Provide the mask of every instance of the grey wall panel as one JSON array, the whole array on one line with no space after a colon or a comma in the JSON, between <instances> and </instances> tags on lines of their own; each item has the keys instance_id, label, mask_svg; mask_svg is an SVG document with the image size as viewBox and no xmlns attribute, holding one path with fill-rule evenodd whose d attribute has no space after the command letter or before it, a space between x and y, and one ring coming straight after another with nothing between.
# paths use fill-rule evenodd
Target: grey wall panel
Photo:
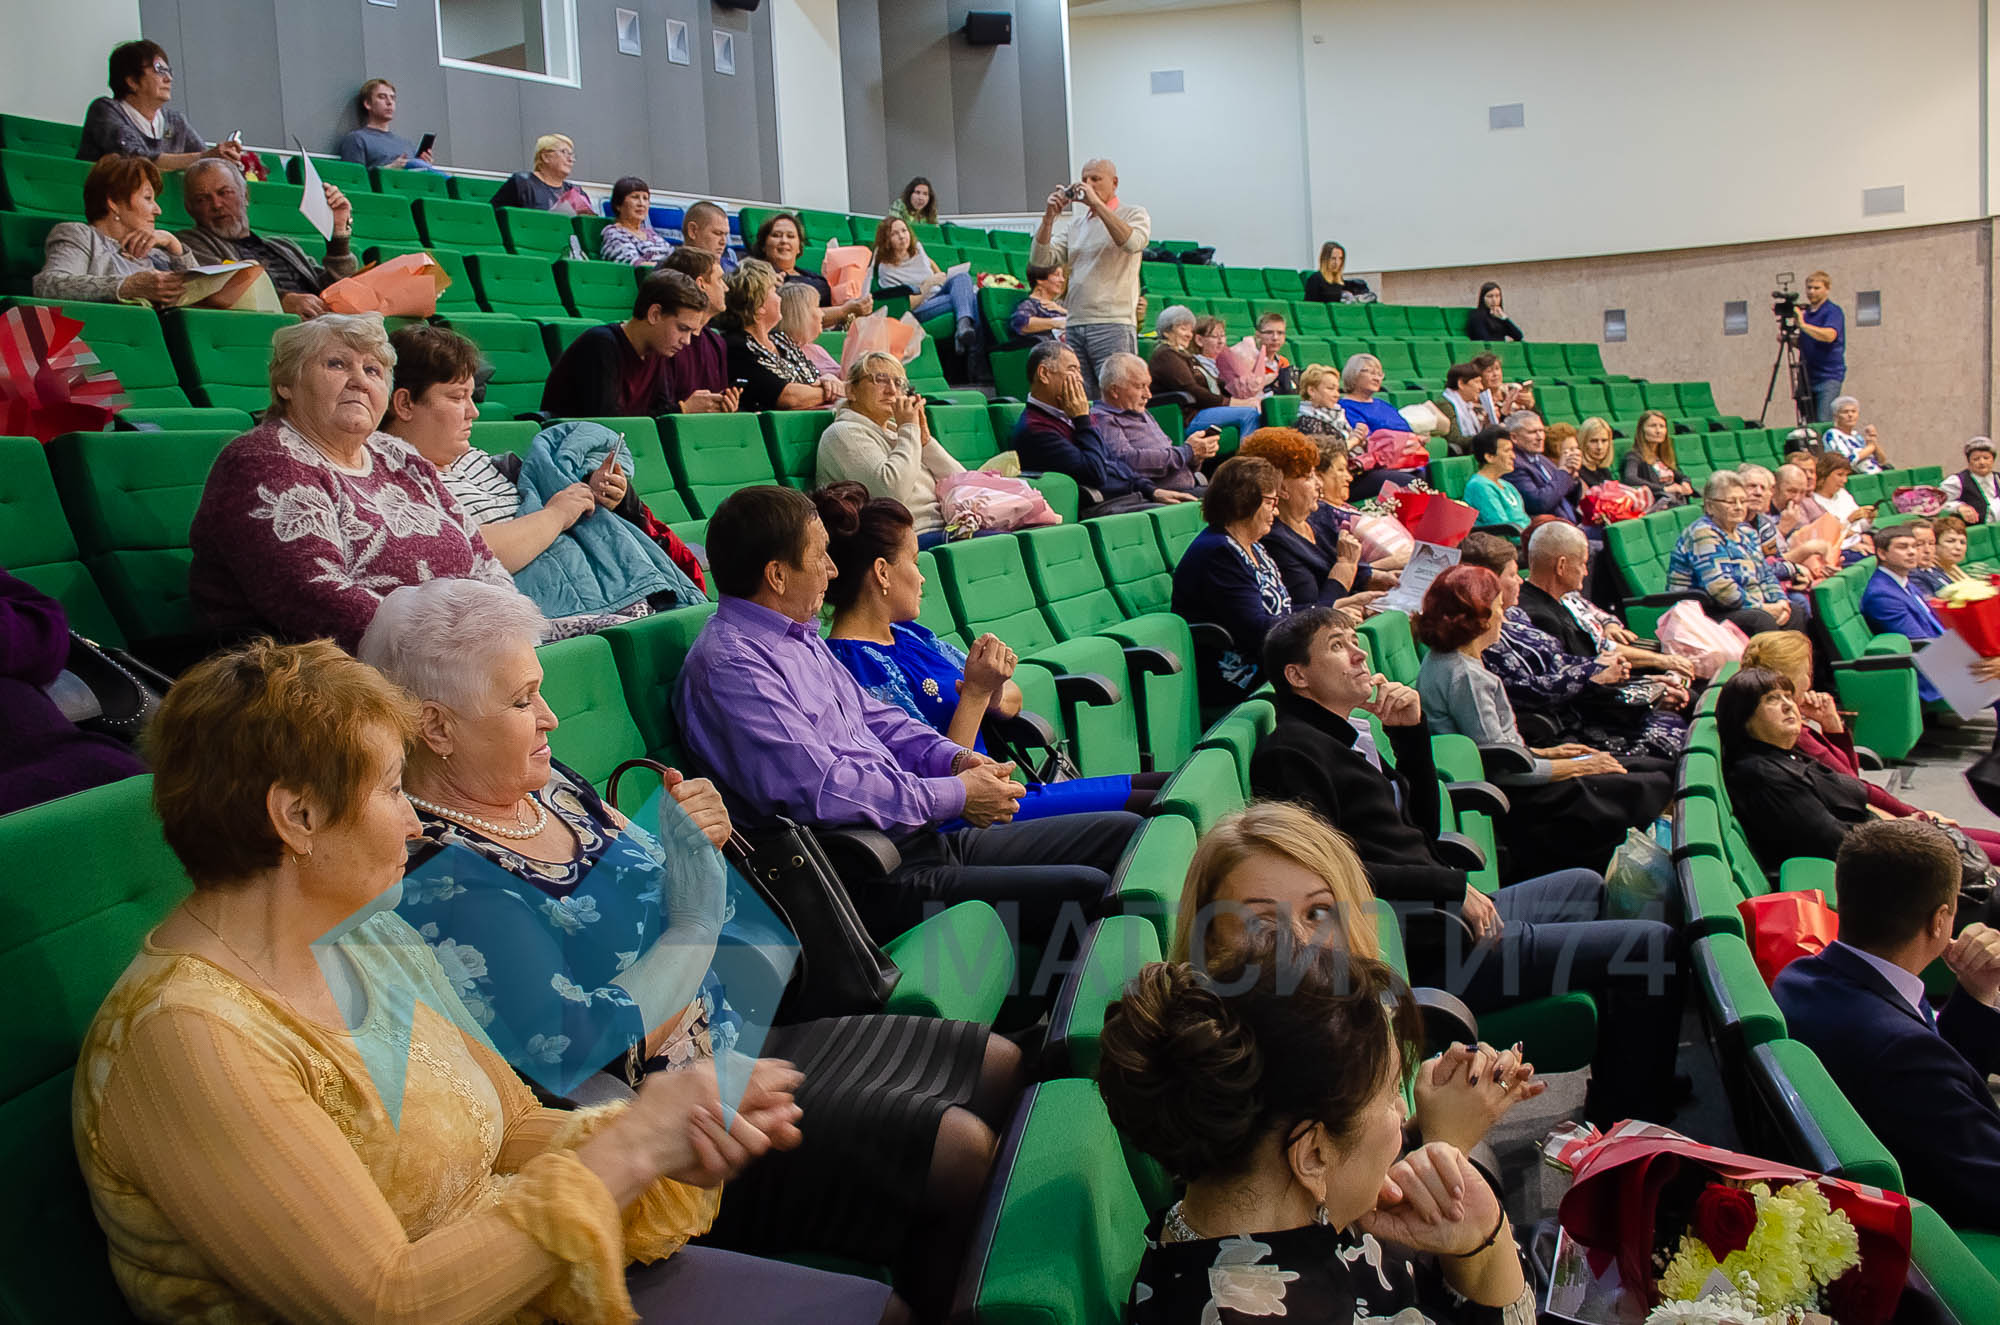
<instances>
[{"instance_id":1,"label":"grey wall panel","mask_svg":"<svg viewBox=\"0 0 2000 1325\"><path fill-rule=\"evenodd\" d=\"M273 144L283 141L285 123L279 64L272 55L279 50L276 14L271 4L246 0L224 3L181 0L177 6L159 4L142 11L142 30L151 36L147 21L173 8L177 20L166 36L153 38L168 49L175 72L174 102L208 141L218 141L239 128L250 143Z\"/></svg>"},{"instance_id":2,"label":"grey wall panel","mask_svg":"<svg viewBox=\"0 0 2000 1325\"><path fill-rule=\"evenodd\" d=\"M840 0L840 45L850 206L863 213L878 214L885 211L897 186L889 183L885 133L886 117L882 72L881 20L877 0Z\"/></svg>"},{"instance_id":3,"label":"grey wall panel","mask_svg":"<svg viewBox=\"0 0 2000 1325\"><path fill-rule=\"evenodd\" d=\"M361 17L363 78L349 83L351 92L358 92L359 82L371 77L385 77L396 85L398 97L396 130L415 143L427 132L439 134L434 157L442 165L449 165L458 150L447 110L447 80L437 62L438 45L434 10L430 5L400 4L394 8L364 4L359 6ZM351 111L321 135L324 150L332 150L341 135L361 122L358 112ZM310 147L315 140L295 129Z\"/></svg>"},{"instance_id":4,"label":"grey wall panel","mask_svg":"<svg viewBox=\"0 0 2000 1325\"><path fill-rule=\"evenodd\" d=\"M711 192L704 111L704 82L700 57L706 50L701 20L710 6L707 0L650 0L643 22L652 138L651 180L665 187L696 193ZM678 66L665 60L666 22L670 18L688 24L692 64ZM659 43L659 58L653 58L653 43Z\"/></svg>"},{"instance_id":5,"label":"grey wall panel","mask_svg":"<svg viewBox=\"0 0 2000 1325\"><path fill-rule=\"evenodd\" d=\"M1024 195L1017 205L1023 210L1040 210L1048 192L1058 184L1075 178L1069 147L1068 87L1063 30L1063 0L1015 0L1016 14L1014 38L1019 55L1022 142L1024 149Z\"/></svg>"},{"instance_id":6,"label":"grey wall panel","mask_svg":"<svg viewBox=\"0 0 2000 1325\"><path fill-rule=\"evenodd\" d=\"M1019 208L1025 177L1019 47L1015 44L981 47L970 44L962 34L966 13L976 8L992 8L992 0L948 0L946 7L948 60L954 109L957 210L974 214Z\"/></svg>"},{"instance_id":7,"label":"grey wall panel","mask_svg":"<svg viewBox=\"0 0 2000 1325\"><path fill-rule=\"evenodd\" d=\"M912 177L921 175L933 181L941 211L958 211L958 173L949 40L949 13L945 0L880 0L883 95L886 127L887 196L892 196Z\"/></svg>"},{"instance_id":8,"label":"grey wall panel","mask_svg":"<svg viewBox=\"0 0 2000 1325\"><path fill-rule=\"evenodd\" d=\"M367 65L361 10L376 6L327 3L322 0L278 0L273 6L277 38L274 49L280 52L312 52L314 59L281 58L284 75L280 87L286 136L281 145L290 150L294 134L309 151L332 151L347 128L360 121L353 104L359 83L348 72ZM398 119L403 120L400 84Z\"/></svg>"}]
</instances>

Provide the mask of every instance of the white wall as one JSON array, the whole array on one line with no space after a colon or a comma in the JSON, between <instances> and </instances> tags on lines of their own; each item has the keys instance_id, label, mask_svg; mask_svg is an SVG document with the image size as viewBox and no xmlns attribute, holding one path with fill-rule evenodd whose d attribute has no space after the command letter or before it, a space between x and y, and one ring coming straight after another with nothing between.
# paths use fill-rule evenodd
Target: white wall
<instances>
[{"instance_id":1,"label":"white wall","mask_svg":"<svg viewBox=\"0 0 2000 1325\"><path fill-rule=\"evenodd\" d=\"M843 211L850 207L839 34L838 0L774 0L772 11L772 46L775 80L781 196L788 205Z\"/></svg>"},{"instance_id":2,"label":"white wall","mask_svg":"<svg viewBox=\"0 0 2000 1325\"><path fill-rule=\"evenodd\" d=\"M1073 158L1110 157L1121 170L1121 196L1148 208L1155 237L1216 243L1221 262L1249 265L1304 265L1312 234L1308 213L1308 167L1298 60L1299 6L1297 0L1092 18L1073 10L1069 20ZM1175 68L1185 70L1185 92L1154 96L1150 90L1150 72Z\"/></svg>"},{"instance_id":3,"label":"white wall","mask_svg":"<svg viewBox=\"0 0 2000 1325\"><path fill-rule=\"evenodd\" d=\"M9 0L8 39L0 43L0 112L80 124L90 99L107 94L106 61L112 46L141 35L138 0L62 0L59 19L53 7L43 13L41 22L29 23L17 0Z\"/></svg>"},{"instance_id":4,"label":"white wall","mask_svg":"<svg viewBox=\"0 0 2000 1325\"><path fill-rule=\"evenodd\" d=\"M1419 268L1678 248L1923 225L1982 216L1980 86L1987 58L1980 32L1980 0L1925 0L1890 10L1870 0L1679 0L1671 5L1627 1L1521 0L1497 8L1484 0L1428 0L1418 18L1403 0L1301 0L1306 116L1314 161L1338 164L1313 173L1313 231L1345 241L1356 269ZM1862 189L1903 184L1907 210L1900 215L1863 217ZM1488 106L1523 101L1525 129L1489 131ZM1453 185L1484 185L1486 196L1471 203Z\"/></svg>"}]
</instances>

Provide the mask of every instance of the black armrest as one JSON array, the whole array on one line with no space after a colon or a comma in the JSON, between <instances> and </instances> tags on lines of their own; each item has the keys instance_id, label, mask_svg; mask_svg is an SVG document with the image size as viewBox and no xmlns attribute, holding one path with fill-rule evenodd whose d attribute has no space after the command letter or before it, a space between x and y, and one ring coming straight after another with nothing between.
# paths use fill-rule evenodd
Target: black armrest
<instances>
[{"instance_id":1,"label":"black armrest","mask_svg":"<svg viewBox=\"0 0 2000 1325\"><path fill-rule=\"evenodd\" d=\"M1849 660L1832 660L1830 666L1836 671L1868 672L1911 669L1915 667L1915 653L1907 654L1872 654Z\"/></svg>"},{"instance_id":2,"label":"black armrest","mask_svg":"<svg viewBox=\"0 0 2000 1325\"><path fill-rule=\"evenodd\" d=\"M1233 635L1224 627L1215 623L1189 621L1190 635L1198 649L1205 649L1220 653L1234 648Z\"/></svg>"},{"instance_id":3,"label":"black armrest","mask_svg":"<svg viewBox=\"0 0 2000 1325\"><path fill-rule=\"evenodd\" d=\"M1707 595L1700 590L1688 589L1686 590L1670 590L1651 594L1626 596L1621 601L1621 605L1656 606L1669 606L1682 601L1699 601L1705 599Z\"/></svg>"},{"instance_id":4,"label":"black armrest","mask_svg":"<svg viewBox=\"0 0 2000 1325\"><path fill-rule=\"evenodd\" d=\"M1534 768L1533 756L1525 754L1520 747L1493 744L1478 746L1484 771L1489 781L1502 776L1525 775L1532 773Z\"/></svg>"},{"instance_id":5,"label":"black armrest","mask_svg":"<svg viewBox=\"0 0 2000 1325\"><path fill-rule=\"evenodd\" d=\"M1479 1043L1478 1024L1475 1014L1458 998L1441 989L1429 987L1413 987L1410 992L1420 1014L1424 1030L1424 1051L1426 1056L1443 1050L1455 1042L1471 1045Z\"/></svg>"},{"instance_id":6,"label":"black armrest","mask_svg":"<svg viewBox=\"0 0 2000 1325\"><path fill-rule=\"evenodd\" d=\"M988 716L981 726L1002 742L1013 745L1055 749L1058 738L1052 724L1040 714L1024 709L1011 718Z\"/></svg>"},{"instance_id":7,"label":"black armrest","mask_svg":"<svg viewBox=\"0 0 2000 1325\"><path fill-rule=\"evenodd\" d=\"M1187 408L1191 408L1195 402L1191 393L1182 391L1155 393L1149 397L1148 408L1162 404L1174 404Z\"/></svg>"},{"instance_id":8,"label":"black armrest","mask_svg":"<svg viewBox=\"0 0 2000 1325\"><path fill-rule=\"evenodd\" d=\"M1489 781L1480 780L1445 783L1445 789L1456 812L1480 812L1496 818L1504 816L1512 808L1504 792Z\"/></svg>"},{"instance_id":9,"label":"black armrest","mask_svg":"<svg viewBox=\"0 0 2000 1325\"><path fill-rule=\"evenodd\" d=\"M1176 675L1182 672L1183 666L1179 658L1166 650L1145 646L1128 646L1123 649L1128 665L1150 675Z\"/></svg>"},{"instance_id":10,"label":"black armrest","mask_svg":"<svg viewBox=\"0 0 2000 1325\"><path fill-rule=\"evenodd\" d=\"M1119 704L1123 698L1122 689L1111 679L1095 673L1069 673L1055 675L1054 680L1057 698L1066 704L1083 704L1093 706L1107 706Z\"/></svg>"},{"instance_id":11,"label":"black armrest","mask_svg":"<svg viewBox=\"0 0 2000 1325\"><path fill-rule=\"evenodd\" d=\"M845 829L815 829L814 833L839 877L850 886L864 882L879 882L900 868L902 862L899 850L885 833L873 829L849 828Z\"/></svg>"},{"instance_id":12,"label":"black armrest","mask_svg":"<svg viewBox=\"0 0 2000 1325\"><path fill-rule=\"evenodd\" d=\"M1886 768L1886 762L1881 755L1872 748L1856 744L1853 749L1859 768L1869 771L1878 771Z\"/></svg>"},{"instance_id":13,"label":"black armrest","mask_svg":"<svg viewBox=\"0 0 2000 1325\"><path fill-rule=\"evenodd\" d=\"M1472 839L1463 834L1455 832L1439 833L1436 839L1437 855L1442 862L1448 866L1472 872L1482 869L1486 863L1484 852Z\"/></svg>"}]
</instances>

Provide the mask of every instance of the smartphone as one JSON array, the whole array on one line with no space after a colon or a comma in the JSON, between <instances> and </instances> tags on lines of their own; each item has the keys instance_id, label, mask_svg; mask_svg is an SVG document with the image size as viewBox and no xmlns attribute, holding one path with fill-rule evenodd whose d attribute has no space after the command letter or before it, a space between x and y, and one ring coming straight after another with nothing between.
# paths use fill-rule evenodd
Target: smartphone
<instances>
[{"instance_id":1,"label":"smartphone","mask_svg":"<svg viewBox=\"0 0 2000 1325\"><path fill-rule=\"evenodd\" d=\"M435 132L427 132L423 136L419 144L416 155L420 157L425 153L431 151L434 146L437 136Z\"/></svg>"},{"instance_id":2,"label":"smartphone","mask_svg":"<svg viewBox=\"0 0 2000 1325\"><path fill-rule=\"evenodd\" d=\"M242 131L238 129L232 132L228 137L226 141L240 145L242 144Z\"/></svg>"},{"instance_id":3,"label":"smartphone","mask_svg":"<svg viewBox=\"0 0 2000 1325\"><path fill-rule=\"evenodd\" d=\"M732 386L740 390L747 390L749 383L747 377L738 377L733 380Z\"/></svg>"}]
</instances>

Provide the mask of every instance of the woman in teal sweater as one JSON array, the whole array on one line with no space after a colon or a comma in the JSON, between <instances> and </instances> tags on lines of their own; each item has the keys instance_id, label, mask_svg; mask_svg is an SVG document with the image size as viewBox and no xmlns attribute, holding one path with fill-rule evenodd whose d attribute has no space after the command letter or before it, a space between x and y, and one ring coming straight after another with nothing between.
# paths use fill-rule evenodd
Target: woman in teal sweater
<instances>
[{"instance_id":1,"label":"woman in teal sweater","mask_svg":"<svg viewBox=\"0 0 2000 1325\"><path fill-rule=\"evenodd\" d=\"M1472 454L1479 469L1466 485L1463 499L1476 510L1479 526L1509 526L1518 532L1526 529L1529 519L1520 491L1502 477L1514 468L1514 449L1510 436L1504 428L1496 426L1481 430L1471 440Z\"/></svg>"}]
</instances>

